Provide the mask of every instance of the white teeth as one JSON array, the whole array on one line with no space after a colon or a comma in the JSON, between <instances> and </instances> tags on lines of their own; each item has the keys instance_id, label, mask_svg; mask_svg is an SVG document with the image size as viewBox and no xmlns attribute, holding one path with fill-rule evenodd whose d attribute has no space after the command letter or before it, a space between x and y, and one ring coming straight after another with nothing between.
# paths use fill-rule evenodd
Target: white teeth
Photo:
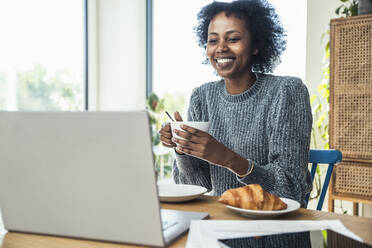
<instances>
[{"instance_id":1,"label":"white teeth","mask_svg":"<svg viewBox=\"0 0 372 248\"><path fill-rule=\"evenodd\" d=\"M217 61L217 63L226 63L231 62L234 60L229 58L225 58L223 59L216 59Z\"/></svg>"}]
</instances>

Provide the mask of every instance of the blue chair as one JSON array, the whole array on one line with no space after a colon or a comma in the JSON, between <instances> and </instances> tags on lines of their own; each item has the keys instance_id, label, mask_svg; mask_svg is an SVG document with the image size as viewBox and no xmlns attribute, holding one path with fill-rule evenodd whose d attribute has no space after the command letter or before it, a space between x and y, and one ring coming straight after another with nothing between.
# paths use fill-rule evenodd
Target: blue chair
<instances>
[{"instance_id":1,"label":"blue chair","mask_svg":"<svg viewBox=\"0 0 372 248\"><path fill-rule=\"evenodd\" d=\"M327 174L326 175L324 181L324 185L323 185L317 206L316 210L321 210L328 187L329 183L332 173L334 165L335 164L341 162L342 158L342 153L338 150L333 149L325 150L312 149L310 150L309 159L309 163L312 163L311 174L311 180L313 184L313 182L315 174L318 164L328 164ZM306 202L306 208L309 200L310 194L311 193L308 193L305 200Z\"/></svg>"}]
</instances>

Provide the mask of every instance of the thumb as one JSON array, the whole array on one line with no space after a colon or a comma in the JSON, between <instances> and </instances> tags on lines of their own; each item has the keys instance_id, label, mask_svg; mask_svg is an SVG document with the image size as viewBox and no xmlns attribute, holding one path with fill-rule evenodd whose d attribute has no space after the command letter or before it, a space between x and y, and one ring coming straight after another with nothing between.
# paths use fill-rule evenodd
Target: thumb
<instances>
[{"instance_id":1,"label":"thumb","mask_svg":"<svg viewBox=\"0 0 372 248\"><path fill-rule=\"evenodd\" d=\"M183 121L183 120L179 112L177 110L174 114L175 120L178 121Z\"/></svg>"}]
</instances>

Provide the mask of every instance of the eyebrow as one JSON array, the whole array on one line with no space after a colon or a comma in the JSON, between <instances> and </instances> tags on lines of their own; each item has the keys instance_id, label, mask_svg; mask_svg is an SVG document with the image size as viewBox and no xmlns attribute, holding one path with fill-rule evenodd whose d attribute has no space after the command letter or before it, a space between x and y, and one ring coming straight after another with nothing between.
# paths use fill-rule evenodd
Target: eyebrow
<instances>
[{"instance_id":1,"label":"eyebrow","mask_svg":"<svg viewBox=\"0 0 372 248\"><path fill-rule=\"evenodd\" d=\"M238 33L242 33L240 31L234 30L230 30L225 33L228 34L229 34L237 32ZM207 35L217 35L219 34L215 32L211 32Z\"/></svg>"}]
</instances>

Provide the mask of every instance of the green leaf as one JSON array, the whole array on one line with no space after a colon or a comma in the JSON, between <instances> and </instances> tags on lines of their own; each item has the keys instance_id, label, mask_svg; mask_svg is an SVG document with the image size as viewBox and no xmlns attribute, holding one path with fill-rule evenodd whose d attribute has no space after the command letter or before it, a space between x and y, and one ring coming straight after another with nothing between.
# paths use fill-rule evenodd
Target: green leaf
<instances>
[{"instance_id":1,"label":"green leaf","mask_svg":"<svg viewBox=\"0 0 372 248\"><path fill-rule=\"evenodd\" d=\"M342 14L346 14L346 16L348 16L348 12L349 12L348 8L344 8L342 12Z\"/></svg>"},{"instance_id":2,"label":"green leaf","mask_svg":"<svg viewBox=\"0 0 372 248\"><path fill-rule=\"evenodd\" d=\"M156 120L151 114L150 116L150 122L152 125L156 124Z\"/></svg>"},{"instance_id":3,"label":"green leaf","mask_svg":"<svg viewBox=\"0 0 372 248\"><path fill-rule=\"evenodd\" d=\"M343 5L339 6L335 11L335 12L338 16L339 14L341 7L343 7Z\"/></svg>"},{"instance_id":4,"label":"green leaf","mask_svg":"<svg viewBox=\"0 0 372 248\"><path fill-rule=\"evenodd\" d=\"M317 166L316 171L317 174L320 175L322 174L320 168L320 166Z\"/></svg>"},{"instance_id":5,"label":"green leaf","mask_svg":"<svg viewBox=\"0 0 372 248\"><path fill-rule=\"evenodd\" d=\"M327 246L327 230L322 230L323 242L323 247L326 248Z\"/></svg>"},{"instance_id":6,"label":"green leaf","mask_svg":"<svg viewBox=\"0 0 372 248\"><path fill-rule=\"evenodd\" d=\"M154 111L155 111L157 104L159 100L158 96L154 93L151 93L147 99L147 105L149 109L149 110Z\"/></svg>"},{"instance_id":7,"label":"green leaf","mask_svg":"<svg viewBox=\"0 0 372 248\"><path fill-rule=\"evenodd\" d=\"M315 109L316 109L316 112L320 112L322 109L322 104L318 104Z\"/></svg>"},{"instance_id":8,"label":"green leaf","mask_svg":"<svg viewBox=\"0 0 372 248\"><path fill-rule=\"evenodd\" d=\"M160 144L160 134L158 132L154 132L153 135L153 140L151 141L153 141L152 145L155 146L159 144Z\"/></svg>"},{"instance_id":9,"label":"green leaf","mask_svg":"<svg viewBox=\"0 0 372 248\"><path fill-rule=\"evenodd\" d=\"M317 95L311 95L310 100L311 106L317 98Z\"/></svg>"},{"instance_id":10,"label":"green leaf","mask_svg":"<svg viewBox=\"0 0 372 248\"><path fill-rule=\"evenodd\" d=\"M165 107L165 103L164 105L165 99L160 99L157 103L155 110L156 113L162 113L160 112L164 111Z\"/></svg>"},{"instance_id":11,"label":"green leaf","mask_svg":"<svg viewBox=\"0 0 372 248\"><path fill-rule=\"evenodd\" d=\"M318 120L316 121L316 125L319 129L321 127L322 121Z\"/></svg>"},{"instance_id":12,"label":"green leaf","mask_svg":"<svg viewBox=\"0 0 372 248\"><path fill-rule=\"evenodd\" d=\"M357 16L358 14L358 3L355 3L351 5L349 9L350 9L350 15L353 16Z\"/></svg>"},{"instance_id":13,"label":"green leaf","mask_svg":"<svg viewBox=\"0 0 372 248\"><path fill-rule=\"evenodd\" d=\"M321 93L323 93L326 89L327 91L327 84L321 83L323 84L319 84L318 87L318 92Z\"/></svg>"}]
</instances>

